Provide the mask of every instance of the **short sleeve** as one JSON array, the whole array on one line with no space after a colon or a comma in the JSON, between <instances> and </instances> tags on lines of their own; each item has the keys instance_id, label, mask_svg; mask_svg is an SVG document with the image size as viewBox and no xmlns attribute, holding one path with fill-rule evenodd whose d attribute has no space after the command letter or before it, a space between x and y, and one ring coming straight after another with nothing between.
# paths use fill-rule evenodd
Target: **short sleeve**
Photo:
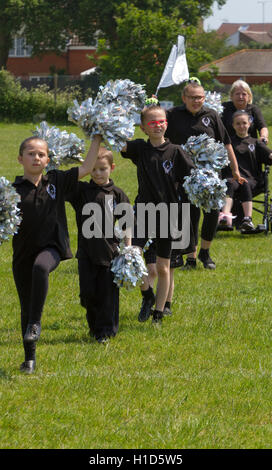
<instances>
[{"instance_id":1,"label":"short sleeve","mask_svg":"<svg viewBox=\"0 0 272 470\"><path fill-rule=\"evenodd\" d=\"M137 163L142 153L141 149L143 149L143 146L145 142L143 139L135 139L137 140L129 141L127 143L127 148L126 152L121 152L121 157L131 159L134 164L137 165Z\"/></svg>"}]
</instances>

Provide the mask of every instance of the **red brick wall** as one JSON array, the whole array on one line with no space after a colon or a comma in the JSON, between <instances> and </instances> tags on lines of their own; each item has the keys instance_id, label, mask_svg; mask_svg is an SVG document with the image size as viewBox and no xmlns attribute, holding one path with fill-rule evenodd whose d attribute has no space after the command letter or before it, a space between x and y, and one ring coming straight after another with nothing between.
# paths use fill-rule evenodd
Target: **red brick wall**
<instances>
[{"instance_id":1,"label":"red brick wall","mask_svg":"<svg viewBox=\"0 0 272 470\"><path fill-rule=\"evenodd\" d=\"M254 76L256 77L244 75L246 76L222 76L218 75L216 78L218 81L224 84L231 84L235 81L241 78L247 82L249 84L257 84L268 83L266 82L272 83L272 75L271 77L265 76Z\"/></svg>"},{"instance_id":2,"label":"red brick wall","mask_svg":"<svg viewBox=\"0 0 272 470\"><path fill-rule=\"evenodd\" d=\"M43 76L50 75L50 67L53 66L57 69L64 69L66 74L71 75L80 75L81 72L94 66L94 63L87 59L87 55L94 54L94 49L71 49L59 56L55 54L47 54L41 58L35 57L9 57L7 65L7 70L14 74L16 76L20 76L25 78L31 75Z\"/></svg>"}]
</instances>

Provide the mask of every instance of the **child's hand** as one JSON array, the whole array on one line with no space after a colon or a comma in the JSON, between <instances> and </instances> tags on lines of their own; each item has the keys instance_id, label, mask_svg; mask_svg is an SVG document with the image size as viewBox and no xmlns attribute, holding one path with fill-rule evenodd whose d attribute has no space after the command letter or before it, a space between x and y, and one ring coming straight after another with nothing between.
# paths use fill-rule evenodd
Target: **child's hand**
<instances>
[{"instance_id":1,"label":"child's hand","mask_svg":"<svg viewBox=\"0 0 272 470\"><path fill-rule=\"evenodd\" d=\"M241 177L240 173L238 172L233 172L233 179L238 181L239 184L243 184L244 183L248 181L245 178Z\"/></svg>"}]
</instances>

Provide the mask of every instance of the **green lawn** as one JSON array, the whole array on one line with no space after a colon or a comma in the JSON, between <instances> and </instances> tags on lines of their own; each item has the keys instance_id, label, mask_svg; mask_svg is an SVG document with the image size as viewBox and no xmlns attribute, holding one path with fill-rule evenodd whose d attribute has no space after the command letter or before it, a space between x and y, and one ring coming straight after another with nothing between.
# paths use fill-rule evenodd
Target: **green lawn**
<instances>
[{"instance_id":1,"label":"green lawn","mask_svg":"<svg viewBox=\"0 0 272 470\"><path fill-rule=\"evenodd\" d=\"M216 271L205 270L201 264L193 273L176 270L173 316L165 319L161 327L152 326L151 321L141 324L136 320L141 301L139 289L120 292L120 329L118 335L105 346L97 343L88 336L84 310L79 306L77 266L75 259L64 262L51 274L49 292L43 316L42 335L37 347L37 372L30 376L24 376L18 369L23 357L20 329L19 307L11 270L11 241L0 246L0 271L1 293L0 316L0 390L1 404L0 449L39 449L190 449L271 448L272 434L272 361L271 356L272 336L271 295L272 273L271 234L246 237L235 231L231 233L219 233L213 243L211 253L217 264ZM16 159L20 142L30 134L35 125L0 124L1 149L0 162L0 175L12 181L17 174L21 174L21 168ZM114 182L125 190L132 202L137 192L136 171L131 163L116 156L116 168L113 174ZM72 209L68 206L67 210L73 253L76 247L76 226ZM73 131L82 136L81 131L73 126Z\"/></svg>"}]
</instances>

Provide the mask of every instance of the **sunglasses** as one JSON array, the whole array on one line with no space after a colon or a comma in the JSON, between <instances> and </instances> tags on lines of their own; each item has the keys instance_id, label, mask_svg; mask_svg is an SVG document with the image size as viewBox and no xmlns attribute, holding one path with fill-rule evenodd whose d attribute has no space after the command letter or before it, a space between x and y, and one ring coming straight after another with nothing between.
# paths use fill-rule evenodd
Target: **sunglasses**
<instances>
[{"instance_id":1,"label":"sunglasses","mask_svg":"<svg viewBox=\"0 0 272 470\"><path fill-rule=\"evenodd\" d=\"M148 122L147 125L152 128L154 128L159 125L159 126L163 126L163 125L167 124L167 119L163 119L159 120L153 120Z\"/></svg>"}]
</instances>

